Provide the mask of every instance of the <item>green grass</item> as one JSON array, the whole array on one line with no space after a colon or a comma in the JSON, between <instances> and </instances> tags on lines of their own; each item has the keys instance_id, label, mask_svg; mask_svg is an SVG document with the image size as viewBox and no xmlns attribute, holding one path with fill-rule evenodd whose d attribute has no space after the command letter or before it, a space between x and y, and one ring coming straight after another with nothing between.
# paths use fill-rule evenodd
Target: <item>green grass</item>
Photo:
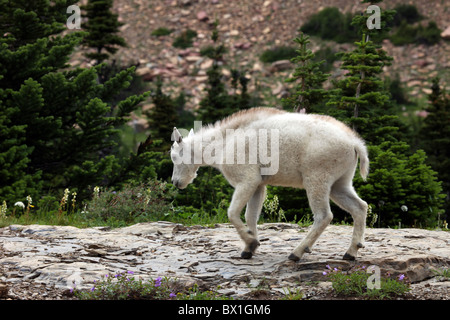
<instances>
[{"instance_id":1,"label":"green grass","mask_svg":"<svg viewBox=\"0 0 450 320\"><path fill-rule=\"evenodd\" d=\"M37 201L37 206L24 204L24 208L17 206L4 208L5 214L0 216L0 228L13 224L28 225L32 224L51 225L68 225L82 228L100 226L108 226L113 228L124 227L142 222L163 221L169 221L189 226L194 225L213 226L219 223L229 223L227 212L229 204L229 199L223 199L214 207L208 210L191 206L173 206L172 202L176 194L176 190L172 185L159 181L154 181L144 184L127 185L121 190L94 187L91 199L79 202L75 193L68 189L61 199L48 195ZM259 222L287 222L282 210L278 205L276 200L266 200L264 212ZM302 226L313 222L301 220ZM244 211L241 216L244 220Z\"/></svg>"},{"instance_id":2,"label":"green grass","mask_svg":"<svg viewBox=\"0 0 450 320\"><path fill-rule=\"evenodd\" d=\"M380 300L387 299L392 299L399 296L402 296L409 291L409 283L404 275L400 275L396 278L379 276L379 287L370 288L369 283L373 284L373 274L364 266L357 266L346 272L327 266L327 270L323 273L331 280L333 290L338 296L351 297Z\"/></svg>"},{"instance_id":3,"label":"green grass","mask_svg":"<svg viewBox=\"0 0 450 320\"><path fill-rule=\"evenodd\" d=\"M437 277L441 279L442 280L449 280L450 278L450 268L443 268L440 270L433 270Z\"/></svg>"}]
</instances>

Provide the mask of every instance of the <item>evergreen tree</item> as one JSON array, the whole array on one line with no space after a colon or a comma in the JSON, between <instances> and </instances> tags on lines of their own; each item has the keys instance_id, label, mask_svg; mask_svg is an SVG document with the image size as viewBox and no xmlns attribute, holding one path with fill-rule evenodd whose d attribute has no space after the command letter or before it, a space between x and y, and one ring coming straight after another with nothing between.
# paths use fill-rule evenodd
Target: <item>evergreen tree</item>
<instances>
[{"instance_id":1,"label":"evergreen tree","mask_svg":"<svg viewBox=\"0 0 450 320\"><path fill-rule=\"evenodd\" d=\"M198 111L200 119L204 124L213 123L239 110L249 108L250 106L250 98L247 92L247 87L248 79L242 74L234 69L232 72L232 87L236 90L234 95L228 94L223 78L222 71L223 55L226 51L224 44L217 44L219 37L217 26L219 25L217 19L213 25L212 38L215 46L209 47L205 55L214 60L211 68L207 70L208 80L208 86L206 90L206 96L200 101L200 107ZM235 94L239 83L242 88L241 94Z\"/></svg>"},{"instance_id":2,"label":"evergreen tree","mask_svg":"<svg viewBox=\"0 0 450 320\"><path fill-rule=\"evenodd\" d=\"M309 38L310 37L301 32L300 37L295 38L294 40L298 45L297 56L290 60L297 65L291 77L285 80L288 82L298 82L294 93L284 101L284 105L292 107L294 112L300 112L303 108L305 113L317 112L317 106L323 102L328 95L328 92L322 87L324 82L325 82L331 74L324 74L320 69L320 67L325 61L314 62L313 60L315 56L310 49L307 49L307 45L310 43Z\"/></svg>"},{"instance_id":3,"label":"evergreen tree","mask_svg":"<svg viewBox=\"0 0 450 320\"><path fill-rule=\"evenodd\" d=\"M436 177L436 173L426 164L426 154L422 151L412 152L410 146L402 140L399 120L392 108L389 95L380 76L385 65L389 65L392 60L380 46L371 41L367 35L361 31L367 31L367 26L361 16L356 16L351 24L359 27L361 41L355 43L356 47L353 51L342 54L342 68L349 71L342 80L336 82L337 91L332 96L328 104L337 108L329 112L342 120L352 125L367 142L371 163L371 172L365 185L357 175L355 179L355 186L363 199L370 203L376 208L383 211L383 215L378 212L383 226L395 225L400 222L407 225L433 226L437 221L437 215L442 206L442 188ZM371 37L377 38L376 29L372 29L370 33ZM404 205L410 209L406 212L398 210ZM392 17L392 14L385 14L382 18ZM388 21L383 21L381 25L385 25Z\"/></svg>"},{"instance_id":4,"label":"evergreen tree","mask_svg":"<svg viewBox=\"0 0 450 320\"><path fill-rule=\"evenodd\" d=\"M323 104L331 93L323 88L323 84L330 75L322 72L320 68L324 61L314 61L315 55L308 47L309 42L309 36L301 32L299 37L292 40L298 45L298 49L296 50L297 56L290 60L297 65L291 77L284 81L291 83L295 83L294 92L288 97L282 100L283 108L294 112L317 113L321 113L323 108ZM310 216L311 212L310 207L301 208L297 207L299 203L307 203L306 191L293 188L268 186L268 198L272 198L275 194L278 197L280 206L285 211L285 215L288 220Z\"/></svg>"},{"instance_id":5,"label":"evergreen tree","mask_svg":"<svg viewBox=\"0 0 450 320\"><path fill-rule=\"evenodd\" d=\"M146 96L131 96L113 105L111 102L116 94L129 85L134 68L120 72L102 85L97 83L98 71L101 66L89 69L70 69L67 63L75 47L80 44L86 33L80 32L71 32L64 36L59 35L65 28L67 6L76 1L58 1L54 3L46 0L34 1L0 1L0 33L6 35L0 39L0 127L2 138L0 144L0 158L2 170L6 178L1 180L0 191L0 198L9 201L18 201L28 194L35 198L42 196L42 192L55 191L67 187L78 189L80 197L91 192L87 187L107 183L114 180L121 166L119 160L111 153L118 139L119 127L125 123L129 114Z\"/></svg>"},{"instance_id":6,"label":"evergreen tree","mask_svg":"<svg viewBox=\"0 0 450 320\"><path fill-rule=\"evenodd\" d=\"M208 78L208 86L206 90L206 96L201 100L198 112L199 117L203 124L209 124L222 119L236 111L249 108L251 104L251 100L247 91L247 86L248 80L242 72L236 70L232 70L231 87L235 93L229 94L223 79L222 70L223 56L226 51L226 47L222 44L218 44L219 35L217 30L218 20L213 24L212 38L214 45L202 51L204 55L212 59L213 63L211 67L207 72ZM179 192L175 201L177 205L184 206L193 206L205 212L212 212L216 210L220 207L223 199L228 199L232 196L233 189L221 174L216 170L211 167L199 168L196 183ZM237 91L240 85L241 91L240 95Z\"/></svg>"},{"instance_id":7,"label":"evergreen tree","mask_svg":"<svg viewBox=\"0 0 450 320\"><path fill-rule=\"evenodd\" d=\"M207 71L208 79L208 87L206 90L207 94L206 97L201 100L199 110L198 110L200 118L203 123L212 123L225 117L233 112L230 105L227 92L224 84L222 80L221 63L223 60L223 55L225 51L225 46L222 44L217 44L219 37L217 28L218 24L216 20L213 26L212 36L211 38L214 43L214 46L207 56L214 60L211 68Z\"/></svg>"},{"instance_id":8,"label":"evergreen tree","mask_svg":"<svg viewBox=\"0 0 450 320\"><path fill-rule=\"evenodd\" d=\"M118 50L117 46L125 47L126 43L124 39L117 35L119 28L123 24L118 21L118 15L111 12L111 9L113 5L113 0L88 0L87 5L81 8L85 11L84 18L87 18L87 22L81 25L83 29L88 32L88 35L84 38L83 43L86 47L94 49L94 52L89 52L84 55L88 58L96 60L96 64L99 64L108 58L110 54L114 54Z\"/></svg>"},{"instance_id":9,"label":"evergreen tree","mask_svg":"<svg viewBox=\"0 0 450 320\"><path fill-rule=\"evenodd\" d=\"M147 114L149 120L150 130L152 137L155 141L152 150L157 151L168 151L173 142L170 139L173 132L173 128L178 125L179 120L176 106L175 105L175 101L169 96L162 92L162 81L159 77L156 83L156 90L151 94L154 106Z\"/></svg>"},{"instance_id":10,"label":"evergreen tree","mask_svg":"<svg viewBox=\"0 0 450 320\"><path fill-rule=\"evenodd\" d=\"M357 36L360 40L363 34L367 36L369 40L370 40L377 44L377 48L382 40L388 38L388 33L391 29L390 25L394 19L396 12L395 10L391 10L380 8L380 23L379 28L373 27L369 28L367 22L375 22L370 20L372 13L369 13L365 10L358 15L354 16L351 21L351 25L353 26L353 30L356 31ZM379 3L383 2L383 0L362 0L361 3L365 3L369 5L376 5Z\"/></svg>"},{"instance_id":11,"label":"evergreen tree","mask_svg":"<svg viewBox=\"0 0 450 320\"><path fill-rule=\"evenodd\" d=\"M422 146L428 155L428 162L438 173L438 177L443 183L443 188L447 196L446 207L445 206L447 217L448 217L450 210L450 122L450 100L444 91L442 91L439 82L439 78L435 77L432 81L432 92L429 96L429 105L427 109L428 114L424 121L423 126L420 132L419 136Z\"/></svg>"},{"instance_id":12,"label":"evergreen tree","mask_svg":"<svg viewBox=\"0 0 450 320\"><path fill-rule=\"evenodd\" d=\"M232 88L234 89L234 93L231 98L232 105L232 109L237 110L242 110L247 109L251 107L251 98L248 92L247 86L249 81L245 74L235 69L232 69L231 72L232 81L231 82ZM241 94L238 93L238 88L239 84L241 88Z\"/></svg>"}]
</instances>

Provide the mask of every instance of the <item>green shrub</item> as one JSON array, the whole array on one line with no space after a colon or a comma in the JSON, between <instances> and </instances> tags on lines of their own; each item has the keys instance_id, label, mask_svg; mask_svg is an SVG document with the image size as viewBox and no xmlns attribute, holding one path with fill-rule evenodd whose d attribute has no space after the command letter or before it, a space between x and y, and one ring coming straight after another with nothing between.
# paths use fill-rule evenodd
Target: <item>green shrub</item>
<instances>
[{"instance_id":1,"label":"green shrub","mask_svg":"<svg viewBox=\"0 0 450 320\"><path fill-rule=\"evenodd\" d=\"M322 273L332 281L332 287L335 293L340 296L355 296L372 299L389 299L406 294L410 289L405 276L401 273L397 278L383 277L380 276L380 288L369 288L368 284L371 280L372 273L364 266L357 266L346 272L340 270L336 268L332 268L327 264L327 270Z\"/></svg>"},{"instance_id":2,"label":"green shrub","mask_svg":"<svg viewBox=\"0 0 450 320\"><path fill-rule=\"evenodd\" d=\"M412 24L421 20L423 18L422 17L415 6L414 5L404 4L398 4L394 9L396 12L393 19L392 24L395 26L400 26L404 20L407 23Z\"/></svg>"},{"instance_id":3,"label":"green shrub","mask_svg":"<svg viewBox=\"0 0 450 320\"><path fill-rule=\"evenodd\" d=\"M266 50L261 54L260 59L262 62L269 63L281 60L289 60L297 55L296 50L294 47L284 46L281 46Z\"/></svg>"},{"instance_id":4,"label":"green shrub","mask_svg":"<svg viewBox=\"0 0 450 320\"><path fill-rule=\"evenodd\" d=\"M192 47L193 43L192 44L193 39L197 36L197 32L193 30L189 29L186 29L188 30L182 32L181 35L176 38L175 39L172 45L176 48L185 49L189 47Z\"/></svg>"},{"instance_id":5,"label":"green shrub","mask_svg":"<svg viewBox=\"0 0 450 320\"><path fill-rule=\"evenodd\" d=\"M436 22L432 21L430 21L427 27L425 27L419 26L416 39L418 43L429 45L437 44L440 40L441 38L440 33L441 35L442 30L438 28Z\"/></svg>"},{"instance_id":6,"label":"green shrub","mask_svg":"<svg viewBox=\"0 0 450 320\"><path fill-rule=\"evenodd\" d=\"M417 150L413 155L407 155L407 143L383 143L378 146L368 146L371 167L369 176L366 183L362 181L360 177L355 176L355 187L361 198L372 205L374 213L378 215L377 227L398 226L431 227L435 227L438 221L438 215L442 208L445 196L442 192L441 182L437 181L436 174L426 163L426 153L422 150Z\"/></svg>"},{"instance_id":7,"label":"green shrub","mask_svg":"<svg viewBox=\"0 0 450 320\"><path fill-rule=\"evenodd\" d=\"M171 29L169 29L164 27L160 27L160 28L153 30L151 34L153 36L158 36L156 37L165 36L170 34L174 31Z\"/></svg>"},{"instance_id":8,"label":"green shrub","mask_svg":"<svg viewBox=\"0 0 450 320\"><path fill-rule=\"evenodd\" d=\"M311 16L307 22L301 26L300 31L301 31L309 35L317 36L326 40L333 40L339 43L358 41L358 37L354 27L351 25L352 17L352 13L342 14L337 7L328 7Z\"/></svg>"},{"instance_id":9,"label":"green shrub","mask_svg":"<svg viewBox=\"0 0 450 320\"><path fill-rule=\"evenodd\" d=\"M97 186L94 191L93 199L87 204L83 213L87 219L91 219L105 222L114 226L122 226L134 223L149 221L155 221L163 219L171 210L169 200L173 198L175 192L167 183L156 180L149 180L146 184L142 183L137 185L126 185L121 191L115 191L111 189L100 190Z\"/></svg>"},{"instance_id":10,"label":"green shrub","mask_svg":"<svg viewBox=\"0 0 450 320\"><path fill-rule=\"evenodd\" d=\"M95 281L91 289L85 290L74 288L70 290L77 299L82 300L225 300L232 299L225 296L220 296L217 292L209 290L208 291L200 290L197 284L190 288L187 288L181 285L178 281L170 279L166 277L162 278L151 279L144 281L140 279L136 279L133 271L121 272L115 274L106 274L104 278L99 281Z\"/></svg>"},{"instance_id":11,"label":"green shrub","mask_svg":"<svg viewBox=\"0 0 450 320\"><path fill-rule=\"evenodd\" d=\"M337 52L327 45L326 47L322 48L314 52L315 56L313 59L314 62L318 62L323 61L325 62L321 64L319 66L320 71L324 72L328 72L332 70L333 66L333 63L338 60L338 58L336 54Z\"/></svg>"},{"instance_id":12,"label":"green shrub","mask_svg":"<svg viewBox=\"0 0 450 320\"><path fill-rule=\"evenodd\" d=\"M79 290L75 288L71 290L73 292L74 296L81 300L139 300L143 299L154 300L164 300L176 298L176 295L172 290L173 284L166 278L162 279L162 278L151 279L145 282L141 280L136 280L133 276L134 272L130 271L114 274L106 274L104 279L95 282L92 288L88 290Z\"/></svg>"},{"instance_id":13,"label":"green shrub","mask_svg":"<svg viewBox=\"0 0 450 320\"><path fill-rule=\"evenodd\" d=\"M392 79L388 77L385 78L385 83L386 81L385 87L388 88L392 100L393 100L398 104L405 104L409 103L404 87L403 88L402 83L397 75L394 79Z\"/></svg>"},{"instance_id":14,"label":"green shrub","mask_svg":"<svg viewBox=\"0 0 450 320\"><path fill-rule=\"evenodd\" d=\"M406 21L403 21L396 31L390 36L390 40L391 40L393 44L398 46L413 43L429 45L435 44L439 42L441 37L440 36L441 30L437 26L437 25L434 21L430 21L427 27L420 26L413 26L409 25Z\"/></svg>"},{"instance_id":15,"label":"green shrub","mask_svg":"<svg viewBox=\"0 0 450 320\"><path fill-rule=\"evenodd\" d=\"M197 208L209 214L214 212L214 209L218 208L223 200L227 201L231 200L233 189L221 173L210 167L202 167L198 169L198 174L194 182L185 189L179 190L176 198L174 202L174 206L180 206Z\"/></svg>"}]
</instances>

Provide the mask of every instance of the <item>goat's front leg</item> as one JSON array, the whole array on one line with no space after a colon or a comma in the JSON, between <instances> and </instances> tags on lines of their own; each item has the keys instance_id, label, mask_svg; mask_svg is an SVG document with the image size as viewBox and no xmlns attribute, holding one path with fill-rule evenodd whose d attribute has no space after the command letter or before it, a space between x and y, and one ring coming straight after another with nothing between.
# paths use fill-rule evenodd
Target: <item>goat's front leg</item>
<instances>
[{"instance_id":1,"label":"goat's front leg","mask_svg":"<svg viewBox=\"0 0 450 320\"><path fill-rule=\"evenodd\" d=\"M235 188L232 199L231 203L228 209L228 217L230 221L236 229L239 235L245 244L245 250L241 253L241 257L245 259L250 259L256 249L259 245L259 243L254 232L245 226L240 217L243 208L247 203L256 191L257 187L253 187L246 185L240 185Z\"/></svg>"}]
</instances>

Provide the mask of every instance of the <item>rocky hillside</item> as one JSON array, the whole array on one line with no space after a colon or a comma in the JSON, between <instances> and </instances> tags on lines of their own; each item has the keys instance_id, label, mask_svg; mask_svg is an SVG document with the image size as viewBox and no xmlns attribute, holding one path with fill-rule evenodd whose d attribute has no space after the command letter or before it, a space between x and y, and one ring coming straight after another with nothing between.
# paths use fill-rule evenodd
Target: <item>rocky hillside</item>
<instances>
[{"instance_id":1,"label":"rocky hillside","mask_svg":"<svg viewBox=\"0 0 450 320\"><path fill-rule=\"evenodd\" d=\"M285 92L284 80L292 70L291 66L274 67L259 61L259 57L264 50L275 46L292 45L292 40L298 33L298 29L313 14L325 7L336 6L343 12L360 12L366 9L367 5L358 0L320 0L316 1L294 0L245 0L235 1L213 0L115 0L115 10L124 24L121 28L121 34L128 44L129 48L121 48L113 58L122 65L138 64L138 74L143 76L146 81L152 81L158 74L165 79L167 90L175 93L184 90L188 98L187 107L196 108L204 93L206 78L206 71L211 64L209 60L200 56L199 49L211 43L211 24L215 19L219 19L220 40L226 44L228 51L225 62L224 75L229 78L231 68L243 69L252 80L249 86L250 91L256 91L255 79L258 84L258 94L269 104L276 104ZM386 75L393 77L398 75L403 85L407 87L411 99L419 99L430 92L430 78L439 74L441 77L450 67L450 41L442 41L434 46L410 45L396 47L386 40L383 45L390 55L395 59L393 65L386 70ZM400 3L415 5L423 16L436 22L439 28L443 30L449 27L450 4L446 1L392 0L380 5L391 9ZM195 30L197 34L192 47L184 50L172 47L173 40L187 29ZM352 50L352 44L338 44L313 38L311 49L315 51L327 44L337 50ZM152 31L162 27L174 30L170 35L158 37L151 35ZM89 65L80 53L76 53L73 60L74 64ZM334 62L333 78L340 75L339 62Z\"/></svg>"}]
</instances>

